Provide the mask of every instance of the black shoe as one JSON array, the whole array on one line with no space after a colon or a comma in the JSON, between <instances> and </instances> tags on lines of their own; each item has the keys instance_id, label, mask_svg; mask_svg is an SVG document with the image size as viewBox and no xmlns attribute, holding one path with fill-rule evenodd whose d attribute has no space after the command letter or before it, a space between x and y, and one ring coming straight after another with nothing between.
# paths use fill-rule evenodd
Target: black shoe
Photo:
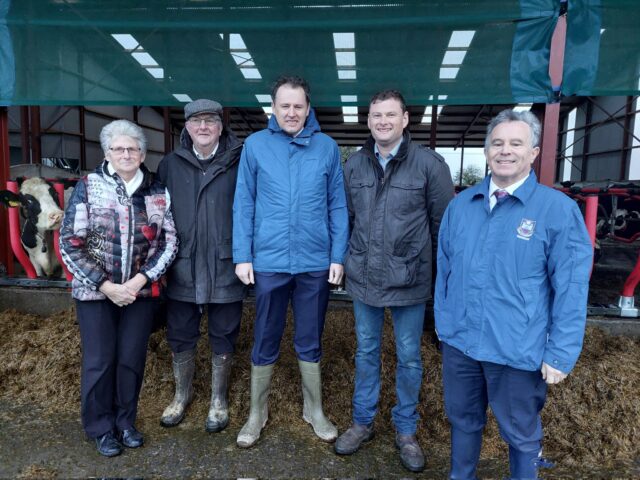
<instances>
[{"instance_id":1,"label":"black shoe","mask_svg":"<svg viewBox=\"0 0 640 480\"><path fill-rule=\"evenodd\" d=\"M121 440L123 445L128 448L137 448L143 445L144 441L143 434L137 430L133 425L130 429L126 429L121 432Z\"/></svg>"},{"instance_id":2,"label":"black shoe","mask_svg":"<svg viewBox=\"0 0 640 480\"><path fill-rule=\"evenodd\" d=\"M395 444L400 451L400 458L404 467L413 472L420 472L424 470L425 464L424 456L421 448L416 439L415 435L410 435L396 434Z\"/></svg>"},{"instance_id":3,"label":"black shoe","mask_svg":"<svg viewBox=\"0 0 640 480\"><path fill-rule=\"evenodd\" d=\"M118 441L113 432L110 431L96 438L95 437L96 447L100 454L107 457L111 457L116 456L122 453L123 448L122 444Z\"/></svg>"},{"instance_id":4,"label":"black shoe","mask_svg":"<svg viewBox=\"0 0 640 480\"><path fill-rule=\"evenodd\" d=\"M334 445L334 450L337 454L344 455L350 455L356 452L360 448L362 444L371 440L374 436L373 424L369 425L361 425L354 423L343 434L339 436Z\"/></svg>"}]
</instances>

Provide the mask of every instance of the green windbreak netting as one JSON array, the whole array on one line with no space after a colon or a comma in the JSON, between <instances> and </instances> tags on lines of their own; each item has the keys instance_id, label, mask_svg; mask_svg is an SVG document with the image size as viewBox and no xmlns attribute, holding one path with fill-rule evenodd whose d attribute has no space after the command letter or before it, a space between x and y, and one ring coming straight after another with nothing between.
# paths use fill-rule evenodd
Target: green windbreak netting
<instances>
[{"instance_id":1,"label":"green windbreak netting","mask_svg":"<svg viewBox=\"0 0 640 480\"><path fill-rule=\"evenodd\" d=\"M260 1L160 0L0 0L0 103L5 104L106 104L173 105L192 97L214 96L233 106L255 106L266 101L273 80L281 73L303 74L311 84L314 105L333 106L348 102L365 104L372 93L381 88L399 88L411 104L471 104L551 101L553 94L548 72L550 42L560 9L560 0L516 0L368 1L358 2L264 0ZM635 1L584 1L569 2L568 51L565 57L566 92L570 94L625 94L638 90L638 8Z\"/></svg>"},{"instance_id":2,"label":"green windbreak netting","mask_svg":"<svg viewBox=\"0 0 640 480\"><path fill-rule=\"evenodd\" d=\"M636 0L583 0L570 2L567 32L567 41L564 70L563 93L567 95L637 95L640 91L639 81L640 39L640 2Z\"/></svg>"}]
</instances>

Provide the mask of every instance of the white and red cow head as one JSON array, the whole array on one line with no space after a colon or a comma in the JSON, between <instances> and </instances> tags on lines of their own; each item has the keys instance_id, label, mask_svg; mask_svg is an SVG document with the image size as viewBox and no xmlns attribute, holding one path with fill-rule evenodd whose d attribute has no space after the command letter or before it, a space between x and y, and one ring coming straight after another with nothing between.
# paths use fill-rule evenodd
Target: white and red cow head
<instances>
[{"instance_id":1,"label":"white and red cow head","mask_svg":"<svg viewBox=\"0 0 640 480\"><path fill-rule=\"evenodd\" d=\"M64 212L60 208L57 198L57 194L51 185L41 178L36 177L25 180L21 185L18 194L8 191L0 191L0 201L7 206L20 206L23 221L21 231L21 241L27 252L38 276L45 275L49 277L56 275L59 265L53 247L53 231L60 229Z\"/></svg>"}]
</instances>

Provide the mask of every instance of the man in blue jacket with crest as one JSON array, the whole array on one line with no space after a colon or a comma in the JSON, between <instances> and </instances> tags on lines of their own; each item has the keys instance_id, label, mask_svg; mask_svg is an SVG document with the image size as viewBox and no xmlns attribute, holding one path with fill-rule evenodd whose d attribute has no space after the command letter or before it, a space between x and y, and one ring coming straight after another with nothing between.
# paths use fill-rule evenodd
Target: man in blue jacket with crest
<instances>
[{"instance_id":1,"label":"man in blue jacket with crest","mask_svg":"<svg viewBox=\"0 0 640 480\"><path fill-rule=\"evenodd\" d=\"M538 183L531 166L539 152L540 124L533 113L505 110L490 122L485 147L485 154L491 173L482 183L461 192L449 205L441 224L438 247L438 270L435 295L436 330L442 343L445 410L451 426L451 479L475 479L488 405L492 408L503 439L509 444L510 475L512 479L537 479L537 468L546 464L541 455L543 434L540 413L545 403L548 385L560 383L575 366L582 347L585 326L589 276L592 263L592 248L581 213L575 202L563 194Z\"/></svg>"},{"instance_id":2,"label":"man in blue jacket with crest","mask_svg":"<svg viewBox=\"0 0 640 480\"><path fill-rule=\"evenodd\" d=\"M237 436L237 445L246 448L257 443L268 416L268 395L273 369L279 355L280 343L285 326L288 305L291 300L295 321L294 345L301 374L304 400L303 417L312 427L317 436L327 442L335 441L337 430L322 411L320 361L322 353L321 342L329 294L329 284L340 284L343 274L343 263L348 241L348 218L339 148L330 137L322 133L310 105L308 84L301 77L283 76L278 79L272 91L272 114L267 128L247 137L241 157L233 210L233 257L238 278L246 285L255 284L256 314L252 355L250 417Z\"/></svg>"}]
</instances>

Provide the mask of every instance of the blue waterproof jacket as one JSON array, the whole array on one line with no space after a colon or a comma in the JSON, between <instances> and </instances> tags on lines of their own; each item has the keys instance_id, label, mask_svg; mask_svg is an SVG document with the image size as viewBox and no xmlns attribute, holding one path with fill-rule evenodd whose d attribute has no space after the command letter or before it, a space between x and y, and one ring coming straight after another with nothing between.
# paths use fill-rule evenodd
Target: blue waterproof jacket
<instances>
[{"instance_id":1,"label":"blue waterproof jacket","mask_svg":"<svg viewBox=\"0 0 640 480\"><path fill-rule=\"evenodd\" d=\"M442 220L439 235L437 274L435 297L436 330L440 339L478 361L487 361L530 371L540 370L543 361L566 374L572 370L581 351L585 327L589 277L592 264L592 248L582 216L575 202L563 194L538 183L532 171L526 181L508 198L489 212L489 176L479 185L463 191L451 202Z\"/></svg>"},{"instance_id":2,"label":"blue waterproof jacket","mask_svg":"<svg viewBox=\"0 0 640 480\"><path fill-rule=\"evenodd\" d=\"M321 131L312 109L303 130L294 138L280 129L275 116L271 117L267 129L254 133L246 139L241 156L233 209L233 263L252 262L256 272L283 272L292 274L328 270L330 263L342 264L346 253L349 233L348 218L340 154L337 144Z\"/></svg>"}]
</instances>

